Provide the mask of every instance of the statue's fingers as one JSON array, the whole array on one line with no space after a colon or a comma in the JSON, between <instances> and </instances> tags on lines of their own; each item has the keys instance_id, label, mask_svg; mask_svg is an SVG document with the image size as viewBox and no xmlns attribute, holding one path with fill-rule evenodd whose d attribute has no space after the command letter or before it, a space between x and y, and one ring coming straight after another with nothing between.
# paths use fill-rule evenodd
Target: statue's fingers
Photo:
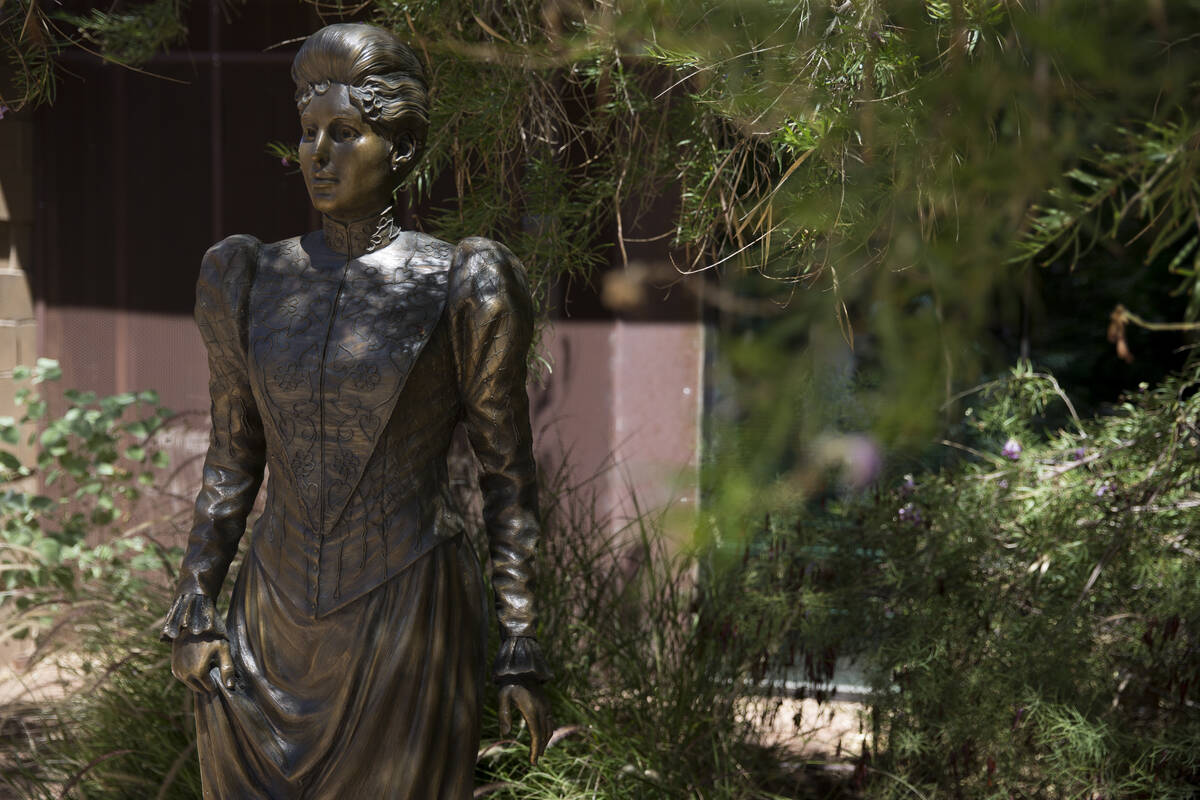
<instances>
[{"instance_id":1,"label":"statue's fingers","mask_svg":"<svg viewBox=\"0 0 1200 800\"><path fill-rule=\"evenodd\" d=\"M201 669L195 669L196 665L192 664L184 671L183 681L188 688L196 692L207 693L210 689L205 680L205 672Z\"/></svg>"},{"instance_id":2,"label":"statue's fingers","mask_svg":"<svg viewBox=\"0 0 1200 800\"><path fill-rule=\"evenodd\" d=\"M172 675L192 691L204 691L205 687L201 684L197 661L196 643L176 640L172 645L171 666Z\"/></svg>"},{"instance_id":3,"label":"statue's fingers","mask_svg":"<svg viewBox=\"0 0 1200 800\"><path fill-rule=\"evenodd\" d=\"M530 746L530 764L535 765L545 748L545 737L543 732L538 726L527 719L527 726L530 730L531 739Z\"/></svg>"},{"instance_id":4,"label":"statue's fingers","mask_svg":"<svg viewBox=\"0 0 1200 800\"><path fill-rule=\"evenodd\" d=\"M538 740L537 757L540 757L546 750L553 731L548 705L545 701L544 697L540 697L536 705Z\"/></svg>"},{"instance_id":5,"label":"statue's fingers","mask_svg":"<svg viewBox=\"0 0 1200 800\"><path fill-rule=\"evenodd\" d=\"M234 682L235 672L229 645L227 641L220 641L217 646L217 653L220 678L226 689L232 690L234 686Z\"/></svg>"},{"instance_id":6,"label":"statue's fingers","mask_svg":"<svg viewBox=\"0 0 1200 800\"><path fill-rule=\"evenodd\" d=\"M533 691L526 689L516 693L516 702L530 732L531 739L530 746L530 763L534 764L544 750L547 736L546 731L542 724L541 704Z\"/></svg>"},{"instance_id":7,"label":"statue's fingers","mask_svg":"<svg viewBox=\"0 0 1200 800\"><path fill-rule=\"evenodd\" d=\"M498 715L500 727L500 732L502 736L508 736L511 730L511 705L509 693L506 688L502 688L500 693L498 711Z\"/></svg>"},{"instance_id":8,"label":"statue's fingers","mask_svg":"<svg viewBox=\"0 0 1200 800\"><path fill-rule=\"evenodd\" d=\"M538 755L542 755L548 747L549 740L553 733L553 725L547 704L543 703L541 709L541 748Z\"/></svg>"}]
</instances>

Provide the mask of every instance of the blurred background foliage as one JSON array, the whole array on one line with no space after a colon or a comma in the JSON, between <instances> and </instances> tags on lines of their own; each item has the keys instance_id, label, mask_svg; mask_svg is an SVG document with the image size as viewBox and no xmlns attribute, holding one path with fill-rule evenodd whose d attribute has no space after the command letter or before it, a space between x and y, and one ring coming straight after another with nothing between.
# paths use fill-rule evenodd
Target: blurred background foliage
<instances>
[{"instance_id":1,"label":"blurred background foliage","mask_svg":"<svg viewBox=\"0 0 1200 800\"><path fill-rule=\"evenodd\" d=\"M567 513L544 580L562 613L545 624L561 663L560 717L592 733L549 753L545 767L514 787L518 757L485 758L482 775L508 796L801 796L744 744L745 724L725 687L759 685L806 663L812 684L825 685L830 653L856 657L871 680L872 749L856 755L855 789L873 797L1192 797L1199 781L1195 688L1200 651L1195 475L1197 378L1190 342L1200 310L1200 205L1197 201L1200 1L1194 0L651 0L371 0L359 3L313 1L330 22L349 14L394 28L428 58L436 97L428 154L409 183L413 199L455 196L419 220L426 230L451 240L478 233L506 240L528 265L540 292L615 259L628 282L659 290L679 283L706 298L717 354L710 368L704 514L688 563L699 567L698 592L673 596L684 569L656 545L656 522L643 521L636 580L620 580L595 565L631 559L554 551L590 525ZM78 45L130 66L178 40L182 0L119 4L87 16L65 16L45 1L0 2L0 44L17 77L2 101L10 106L52 101L56 53ZM628 260L625 244L658 236L670 242L674 269L651 273ZM647 232L638 223L658 200L676 209L670 229Z\"/></svg>"}]
</instances>

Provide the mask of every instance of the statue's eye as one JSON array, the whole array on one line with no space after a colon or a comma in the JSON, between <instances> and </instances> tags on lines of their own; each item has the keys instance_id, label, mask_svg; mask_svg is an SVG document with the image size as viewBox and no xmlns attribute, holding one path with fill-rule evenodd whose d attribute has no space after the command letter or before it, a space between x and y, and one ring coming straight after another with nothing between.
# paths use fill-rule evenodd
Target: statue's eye
<instances>
[{"instance_id":1,"label":"statue's eye","mask_svg":"<svg viewBox=\"0 0 1200 800\"><path fill-rule=\"evenodd\" d=\"M359 136L359 132L353 127L346 125L340 125L336 133L337 140L345 142L351 141Z\"/></svg>"},{"instance_id":2,"label":"statue's eye","mask_svg":"<svg viewBox=\"0 0 1200 800\"><path fill-rule=\"evenodd\" d=\"M307 141L312 141L315 137L315 128L312 126L302 126L302 140Z\"/></svg>"}]
</instances>

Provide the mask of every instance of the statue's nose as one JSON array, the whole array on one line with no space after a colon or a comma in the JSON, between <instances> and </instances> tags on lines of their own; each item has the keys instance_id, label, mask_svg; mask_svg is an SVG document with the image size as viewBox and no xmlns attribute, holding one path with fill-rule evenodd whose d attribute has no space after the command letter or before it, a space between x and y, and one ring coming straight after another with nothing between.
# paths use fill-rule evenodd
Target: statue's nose
<instances>
[{"instance_id":1,"label":"statue's nose","mask_svg":"<svg viewBox=\"0 0 1200 800\"><path fill-rule=\"evenodd\" d=\"M329 138L327 134L322 131L317 133L315 139L312 154L312 158L315 164L319 166L328 163L329 159Z\"/></svg>"}]
</instances>

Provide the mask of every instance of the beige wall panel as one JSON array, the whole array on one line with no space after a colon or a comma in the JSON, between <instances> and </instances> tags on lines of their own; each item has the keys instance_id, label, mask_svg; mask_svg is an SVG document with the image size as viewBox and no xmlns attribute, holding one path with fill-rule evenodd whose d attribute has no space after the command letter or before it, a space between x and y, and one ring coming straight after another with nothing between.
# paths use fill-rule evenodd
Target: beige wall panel
<instances>
[{"instance_id":1,"label":"beige wall panel","mask_svg":"<svg viewBox=\"0 0 1200 800\"><path fill-rule=\"evenodd\" d=\"M16 326L16 354L15 365L21 365L32 366L36 364L37 354L37 326L35 321L27 321Z\"/></svg>"},{"instance_id":2,"label":"beige wall panel","mask_svg":"<svg viewBox=\"0 0 1200 800\"><path fill-rule=\"evenodd\" d=\"M0 324L0 371L8 373L18 362L17 327L10 325ZM7 415L13 413L10 411L0 411L0 415Z\"/></svg>"},{"instance_id":3,"label":"beige wall panel","mask_svg":"<svg viewBox=\"0 0 1200 800\"><path fill-rule=\"evenodd\" d=\"M0 320L25 320L32 319L34 315L32 299L27 279L24 274L10 272L0 274Z\"/></svg>"}]
</instances>

